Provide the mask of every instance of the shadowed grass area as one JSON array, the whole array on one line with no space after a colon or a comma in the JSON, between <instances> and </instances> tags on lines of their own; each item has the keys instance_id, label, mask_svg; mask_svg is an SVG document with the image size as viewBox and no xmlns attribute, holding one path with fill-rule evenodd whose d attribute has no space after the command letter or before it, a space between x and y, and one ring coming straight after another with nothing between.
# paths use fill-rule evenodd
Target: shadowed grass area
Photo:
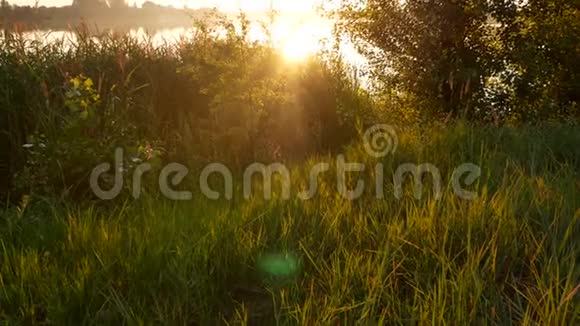
<instances>
[{"instance_id":1,"label":"shadowed grass area","mask_svg":"<svg viewBox=\"0 0 580 326\"><path fill-rule=\"evenodd\" d=\"M452 323L572 325L580 322L580 240L580 167L579 130L574 127L546 127L542 129L474 127L460 124L450 127L400 130L398 152L381 160L385 167L385 199L377 200L374 193L374 166L378 161L368 158L358 141L344 151L348 161L366 163L367 169L358 176L370 186L360 200L345 201L336 190L336 173L321 174L317 196L310 201L282 200L278 188L270 202L257 198L242 200L240 184L236 184L233 201L210 201L195 193L192 202L172 202L150 193L139 199L110 205L62 202L38 198L0 213L0 319L10 324L213 324L227 322L234 324L303 324ZM399 163L433 163L441 170L444 191L441 199L437 201L426 185L423 198L415 200L411 183L405 184L403 199L395 199L390 178ZM465 161L481 165L483 175L468 189L478 192L478 198L468 202L455 196L449 183L454 168ZM292 169L293 192L307 177L310 166L318 162L334 162L334 156L316 156ZM350 174L347 183L354 186L357 174Z\"/></svg>"}]
</instances>

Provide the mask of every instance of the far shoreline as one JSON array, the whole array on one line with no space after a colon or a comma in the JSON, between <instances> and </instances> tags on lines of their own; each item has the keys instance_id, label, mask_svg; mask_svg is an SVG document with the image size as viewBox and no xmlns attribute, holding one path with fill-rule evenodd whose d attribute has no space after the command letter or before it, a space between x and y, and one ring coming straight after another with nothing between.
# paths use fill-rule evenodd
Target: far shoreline
<instances>
[{"instance_id":1,"label":"far shoreline","mask_svg":"<svg viewBox=\"0 0 580 326\"><path fill-rule=\"evenodd\" d=\"M179 9L171 7L160 6L147 1L141 8L124 6L118 7L111 7L104 5L93 5L89 7L70 6L58 7L6 7L0 8L0 25L2 29L18 32L24 32L40 30L52 30L59 31L70 30L82 25L92 31L117 30L121 31L142 28L152 32L167 29L192 26L194 20L208 20L212 17L226 17L225 15L212 8L192 9Z\"/></svg>"}]
</instances>

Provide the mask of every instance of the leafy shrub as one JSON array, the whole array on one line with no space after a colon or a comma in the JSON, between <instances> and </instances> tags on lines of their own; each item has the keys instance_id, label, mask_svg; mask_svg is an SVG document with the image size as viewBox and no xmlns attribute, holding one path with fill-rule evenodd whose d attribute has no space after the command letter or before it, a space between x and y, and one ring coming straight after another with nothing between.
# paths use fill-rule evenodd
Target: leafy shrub
<instances>
[{"instance_id":1,"label":"leafy shrub","mask_svg":"<svg viewBox=\"0 0 580 326\"><path fill-rule=\"evenodd\" d=\"M4 103L11 121L11 155L18 158L15 162L18 192L83 196L89 193L88 177L95 166L103 162L112 162L116 147L125 148L127 177L133 167L144 159L143 149L149 148L163 155L155 155L159 167L163 161L184 163L189 166L214 161L226 163L231 167L241 167L253 161L271 161L299 159L312 153L336 150L356 137L355 123L368 118L373 104L369 96L338 59L315 57L300 64L288 64L271 44L249 41L249 22L242 16L238 25L226 20L217 26L198 26L196 35L177 44L154 47L146 41L142 43L131 37L108 34L93 36L80 28L74 44L65 44L64 40L48 45L26 40L22 35L0 43L0 70L12 77L0 76L0 103Z\"/></svg>"}]
</instances>

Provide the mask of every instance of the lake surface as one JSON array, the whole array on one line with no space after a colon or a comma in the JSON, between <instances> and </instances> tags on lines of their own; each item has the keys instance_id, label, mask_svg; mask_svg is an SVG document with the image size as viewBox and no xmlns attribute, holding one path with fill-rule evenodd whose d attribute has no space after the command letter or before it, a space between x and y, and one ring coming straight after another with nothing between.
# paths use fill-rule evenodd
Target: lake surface
<instances>
[{"instance_id":1,"label":"lake surface","mask_svg":"<svg viewBox=\"0 0 580 326\"><path fill-rule=\"evenodd\" d=\"M335 42L332 21L320 18L301 19L295 18L277 18L272 25L261 20L255 20L250 23L249 36L250 41L265 42L270 40L279 49L289 61L299 61L324 50L330 50ZM196 29L192 27L163 29L151 32L143 28L137 28L121 31L141 40L149 40L153 45L172 44L184 39L192 38ZM27 38L47 43L62 39L66 43L72 43L76 42L76 36L73 32L65 30L42 31L38 30L23 32ZM352 65L360 67L365 64L364 58L358 54L353 45L348 40L341 40L340 51L345 60ZM219 30L215 33L226 33Z\"/></svg>"}]
</instances>

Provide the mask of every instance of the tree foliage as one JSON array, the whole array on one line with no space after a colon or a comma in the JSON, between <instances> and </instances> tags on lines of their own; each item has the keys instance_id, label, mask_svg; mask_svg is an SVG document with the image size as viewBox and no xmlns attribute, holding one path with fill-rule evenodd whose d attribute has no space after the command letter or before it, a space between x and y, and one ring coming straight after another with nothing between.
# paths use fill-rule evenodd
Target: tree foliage
<instances>
[{"instance_id":1,"label":"tree foliage","mask_svg":"<svg viewBox=\"0 0 580 326\"><path fill-rule=\"evenodd\" d=\"M505 22L512 25L511 33L506 33L503 40L506 47L510 49L507 60L516 67L513 82L516 98L528 109L522 112L531 119L554 113L559 114L578 114L573 112L575 104L580 100L580 67L578 63L580 58L580 1L571 1L555 0L545 1L531 0L521 8L513 22Z\"/></svg>"},{"instance_id":2,"label":"tree foliage","mask_svg":"<svg viewBox=\"0 0 580 326\"><path fill-rule=\"evenodd\" d=\"M470 117L484 117L504 115L516 110L514 105L548 104L568 110L578 99L578 64L580 37L580 12L577 2L558 0L549 1L468 0L345 0L336 12L339 19L339 30L350 35L361 51L369 58L375 74L388 88L414 94L423 100L439 104L434 107L445 113ZM495 104L509 102L508 106Z\"/></svg>"}]
</instances>

